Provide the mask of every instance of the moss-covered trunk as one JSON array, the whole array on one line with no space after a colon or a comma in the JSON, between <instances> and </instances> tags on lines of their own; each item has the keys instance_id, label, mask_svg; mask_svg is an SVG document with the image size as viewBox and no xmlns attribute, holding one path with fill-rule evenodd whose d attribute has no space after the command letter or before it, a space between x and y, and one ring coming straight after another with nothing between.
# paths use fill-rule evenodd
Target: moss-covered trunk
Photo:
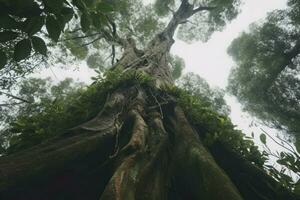
<instances>
[{"instance_id":1,"label":"moss-covered trunk","mask_svg":"<svg viewBox=\"0 0 300 200\"><path fill-rule=\"evenodd\" d=\"M176 98L166 92L138 85L123 87L111 94L101 112L92 120L74 128L64 135L50 142L44 143L20 153L1 158L0 163L0 197L5 200L32 199L91 199L112 200L150 199L157 200L161 199L230 200L266 200L285 200L298 198L282 188L270 177L260 169L248 162L226 147L221 144L215 144L209 150L202 144L198 130L187 119L182 109L176 102Z\"/></svg>"}]
</instances>

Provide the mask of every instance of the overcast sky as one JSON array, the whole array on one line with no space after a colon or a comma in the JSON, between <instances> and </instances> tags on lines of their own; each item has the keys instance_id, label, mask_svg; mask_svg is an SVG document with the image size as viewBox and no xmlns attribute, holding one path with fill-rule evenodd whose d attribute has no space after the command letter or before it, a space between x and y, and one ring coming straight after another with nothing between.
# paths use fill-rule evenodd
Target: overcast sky
<instances>
[{"instance_id":1,"label":"overcast sky","mask_svg":"<svg viewBox=\"0 0 300 200\"><path fill-rule=\"evenodd\" d=\"M221 88L225 88L227 84L227 79L231 69L234 65L232 59L228 56L226 51L232 40L238 36L242 31L246 31L249 25L253 22L264 19L267 13L275 9L285 8L286 0L243 0L242 11L235 20L228 24L222 32L217 32L213 34L210 40L206 43L197 42L192 44L187 44L181 41L177 40L172 48L171 52L183 58L186 64L185 72L193 72L198 74L205 79L212 86L217 86ZM234 98L227 95L226 99L231 108L231 118L234 124L236 124L238 128L242 130L249 135L252 131L256 133L255 136L256 141L257 141L261 132L259 128L249 127L253 119L247 114L242 112L240 105ZM91 81L90 78L94 74L93 70L85 68L82 71L74 70L72 73L63 71L58 68L49 69L43 72L43 77L50 76L58 81L58 80L62 80L67 76L89 83ZM271 142L270 142L272 150L280 150L280 147ZM268 132L275 133L275 131L265 128ZM152 0L144 0L145 2Z\"/></svg>"}]
</instances>

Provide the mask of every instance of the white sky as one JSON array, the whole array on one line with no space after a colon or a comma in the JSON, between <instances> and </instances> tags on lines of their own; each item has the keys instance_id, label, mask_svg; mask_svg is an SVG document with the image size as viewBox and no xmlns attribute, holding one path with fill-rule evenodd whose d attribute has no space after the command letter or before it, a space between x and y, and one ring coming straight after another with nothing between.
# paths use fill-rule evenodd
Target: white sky
<instances>
[{"instance_id":1,"label":"white sky","mask_svg":"<svg viewBox=\"0 0 300 200\"><path fill-rule=\"evenodd\" d=\"M217 32L213 34L210 40L206 43L197 42L192 44L187 44L181 41L177 40L172 48L171 52L183 58L186 65L185 72L193 72L198 74L205 79L212 86L217 86L221 88L225 88L227 84L227 80L231 67L235 65L229 55L227 55L227 49L233 39L237 37L241 32L246 30L250 24L265 17L268 12L277 9L284 8L286 4L286 0L243 0L242 11L235 20L234 20L221 32ZM234 97L226 96L226 100L231 109L231 114L230 116L234 124L240 129L242 129L249 136L253 131L255 134L255 140L258 141L259 135L262 132L257 128L249 127L253 119L246 113L242 112L241 107ZM45 77L50 76L57 80L62 80L68 76L88 83L91 82L90 77L94 75L93 70L84 67L84 69L67 72L58 68L54 68L43 71L42 76ZM282 150L279 146L267 139L272 150ZM274 135L276 131L264 127L264 129ZM153 0L144 0L144 2L149 2Z\"/></svg>"}]
</instances>

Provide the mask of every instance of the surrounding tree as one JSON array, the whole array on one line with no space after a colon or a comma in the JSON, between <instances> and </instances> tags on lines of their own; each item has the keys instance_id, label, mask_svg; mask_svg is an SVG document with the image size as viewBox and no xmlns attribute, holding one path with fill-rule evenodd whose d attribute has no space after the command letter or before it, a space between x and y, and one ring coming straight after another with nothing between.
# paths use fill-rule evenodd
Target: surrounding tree
<instances>
[{"instance_id":1,"label":"surrounding tree","mask_svg":"<svg viewBox=\"0 0 300 200\"><path fill-rule=\"evenodd\" d=\"M299 77L300 71L300 28L299 1L293 0L289 0L287 9L281 10L276 10L268 14L268 17L263 21L253 24L248 32L244 32L236 39L232 43L228 51L235 61L237 66L232 70L228 88L231 93L237 97L245 109L259 118L268 125L292 134L298 138L300 137L300 81Z\"/></svg>"},{"instance_id":2,"label":"surrounding tree","mask_svg":"<svg viewBox=\"0 0 300 200\"><path fill-rule=\"evenodd\" d=\"M57 84L53 84L49 78L45 79L30 78L30 79L25 80L17 85L13 97L7 98L0 106L1 111L0 115L1 123L0 136L3 153L9 153L32 146L48 138L53 137L53 134L59 132L63 129L70 126L67 119L72 115L72 112L63 109L76 99L79 94L85 89L82 83L74 83L72 79L68 78L62 81ZM67 112L71 115L66 115ZM72 118L74 122L76 120Z\"/></svg>"},{"instance_id":3,"label":"surrounding tree","mask_svg":"<svg viewBox=\"0 0 300 200\"><path fill-rule=\"evenodd\" d=\"M258 200L295 200L300 199L293 188L289 188L268 174L263 165L267 158L261 154L251 140L245 138L242 132L236 129L227 117L213 110L215 105L211 105L211 99L200 98L201 92L194 92L195 97L187 91L174 86L171 68L177 70L176 63L170 64L170 49L174 42L174 34L179 26L178 35L182 38L191 41L195 39L207 40L210 34L223 27L238 14L239 0L170 1L159 0L153 5L144 5L138 0L126 1L87 1L75 0L71 3L67 1L38 1L25 0L32 3L10 13L9 18L17 11L18 22L24 21L23 11L32 14L39 10L38 15L45 15L45 11L51 12L46 18L46 28L51 39L57 41L62 30L56 13L61 11L67 4L71 9L74 4L79 10L80 20L70 24L84 33L96 34L94 41L103 39L103 47L92 42L93 48L87 51L92 51L110 45L113 66L103 74L101 70L93 84L74 93L62 85L50 92L58 99L45 98L53 102L44 107L39 105L32 107L39 109L30 116L25 115L16 121L16 129L11 130L17 139L40 134L42 138L37 145L22 147L22 141L18 142L15 152L19 147L23 150L5 155L0 159L0 198L7 199L123 199L159 199ZM26 35L21 44L12 45L17 50L22 43L26 57L30 54L28 46L34 46L33 38ZM92 19L103 19L107 26L101 26L98 32L92 27L97 26ZM1 9L16 5L12 1L1 0ZM66 88L71 97L68 101L60 92ZM22 60L25 56L18 57L12 56L15 61ZM41 99L32 99L42 102L42 96L48 93L41 91ZM205 83L200 79L199 83L205 88ZM48 27L55 24L55 30ZM89 60L97 66L97 61ZM44 82L39 79L33 82ZM81 52L82 59L86 55ZM4 67L10 71L9 65ZM40 87L27 87L32 89ZM20 97L10 96L15 99Z\"/></svg>"},{"instance_id":4,"label":"surrounding tree","mask_svg":"<svg viewBox=\"0 0 300 200\"><path fill-rule=\"evenodd\" d=\"M221 114L227 116L230 114L230 108L226 103L225 98L224 100L225 91L219 88L211 88L204 78L202 78L198 75L190 72L181 77L177 82L177 85L187 91L192 95L200 99L204 102L207 102L209 107Z\"/></svg>"}]
</instances>

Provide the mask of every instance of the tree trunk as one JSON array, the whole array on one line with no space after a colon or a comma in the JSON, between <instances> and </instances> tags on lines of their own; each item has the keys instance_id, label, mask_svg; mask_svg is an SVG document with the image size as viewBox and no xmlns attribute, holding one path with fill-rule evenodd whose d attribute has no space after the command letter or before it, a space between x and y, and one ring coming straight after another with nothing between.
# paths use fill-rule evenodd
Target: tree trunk
<instances>
[{"instance_id":1,"label":"tree trunk","mask_svg":"<svg viewBox=\"0 0 300 200\"><path fill-rule=\"evenodd\" d=\"M191 125L174 97L167 93L138 85L117 89L107 101L102 111L92 120L72 129L65 135L52 141L13 155L1 158L0 163L0 197L5 200L32 199L112 199L119 200L124 199L163 200L167 199L242 200L267 200L279 200L300 199L280 187L278 183L261 170L237 155L232 151L221 144L215 144L211 149L207 149L202 143L196 128Z\"/></svg>"}]
</instances>

